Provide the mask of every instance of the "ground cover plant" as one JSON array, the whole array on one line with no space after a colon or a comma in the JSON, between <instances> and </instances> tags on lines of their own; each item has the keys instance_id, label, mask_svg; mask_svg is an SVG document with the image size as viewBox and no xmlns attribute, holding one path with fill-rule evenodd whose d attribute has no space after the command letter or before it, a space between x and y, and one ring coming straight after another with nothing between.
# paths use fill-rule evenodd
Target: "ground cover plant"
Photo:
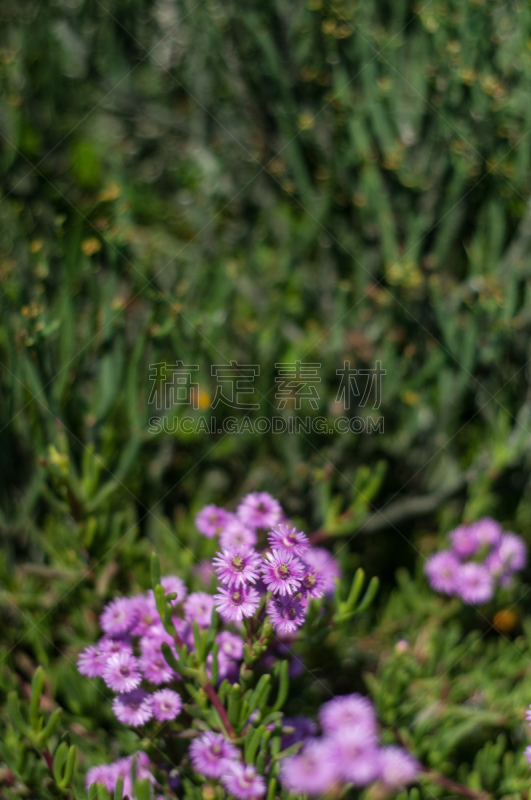
<instances>
[{"instance_id":1,"label":"ground cover plant","mask_svg":"<svg viewBox=\"0 0 531 800\"><path fill-rule=\"evenodd\" d=\"M261 560L277 523L304 534L321 560L336 564L340 583L331 596L313 598L292 649L305 666L297 675L291 654L265 648L258 672L239 659L241 696L214 680L228 715L238 713L235 764L253 763L264 782L248 779L255 796L288 794L330 734L318 711L335 697L363 697L374 721L375 751L399 748L413 780L385 780L385 768L357 787L323 758L323 792L371 799L463 796L472 800L528 796L529 572L522 547L530 545L529 254L531 12L518 0L344 1L6 0L0 4L0 797L88 797L87 779L102 764L121 764L126 792L136 770L140 800L153 793L210 799L239 791L192 769L187 747L198 733L224 735L200 676L152 691L178 692L183 706L175 720L149 719L147 731L126 725L114 714L112 686L79 671L78 659L102 637L100 621L117 598L157 597L157 587L174 575L173 591L220 596L229 604L233 588L215 580L229 547L251 545ZM172 655L186 669L212 671L215 645L249 646L238 621L225 621L219 611ZM285 613L302 622L302 587L268 597L259 588L250 643ZM245 541L237 512L244 497L267 491L286 519L261 530L256 541ZM270 693L257 720L239 719L256 683L271 672ZM283 739L298 736L301 713L313 744L279 759ZM172 769L163 769L158 723L176 734ZM159 589L154 626L172 625ZM478 545L470 532L486 526L498 539ZM213 505L233 529L208 522ZM172 380L187 374L186 404ZM143 658L135 633L132 659ZM183 603L172 616L186 622Z\"/></svg>"}]
</instances>

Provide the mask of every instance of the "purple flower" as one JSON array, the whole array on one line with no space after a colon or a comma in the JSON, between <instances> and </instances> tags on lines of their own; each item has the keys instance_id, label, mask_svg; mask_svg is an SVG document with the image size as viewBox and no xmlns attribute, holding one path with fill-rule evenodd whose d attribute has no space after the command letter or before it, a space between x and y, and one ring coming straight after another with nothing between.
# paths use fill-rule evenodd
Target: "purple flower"
<instances>
[{"instance_id":1,"label":"purple flower","mask_svg":"<svg viewBox=\"0 0 531 800\"><path fill-rule=\"evenodd\" d=\"M341 576L341 572L337 561L326 549L312 547L304 554L303 559L304 563L309 567L313 568L315 575L320 575L322 582L324 593L328 596L333 595L335 588L335 580Z\"/></svg>"},{"instance_id":2,"label":"purple flower","mask_svg":"<svg viewBox=\"0 0 531 800\"><path fill-rule=\"evenodd\" d=\"M220 543L223 548L246 546L253 547L257 541L257 536L254 530L246 525L237 517L233 517L228 523L220 535Z\"/></svg>"},{"instance_id":3,"label":"purple flower","mask_svg":"<svg viewBox=\"0 0 531 800\"><path fill-rule=\"evenodd\" d=\"M302 715L298 715L292 718L286 717L283 721L282 749L286 749L296 743L305 741L311 737L314 737L317 731L317 726L315 722L308 717Z\"/></svg>"},{"instance_id":4,"label":"purple flower","mask_svg":"<svg viewBox=\"0 0 531 800\"><path fill-rule=\"evenodd\" d=\"M476 553L480 545L474 526L466 524L462 524L450 532L449 536L452 546L453 553L459 558L468 558Z\"/></svg>"},{"instance_id":5,"label":"purple flower","mask_svg":"<svg viewBox=\"0 0 531 800\"><path fill-rule=\"evenodd\" d=\"M262 567L263 580L269 590L276 594L284 595L292 593L300 587L301 581L304 575L304 564L291 552L283 549L281 550L274 550L265 554L265 562Z\"/></svg>"},{"instance_id":6,"label":"purple flower","mask_svg":"<svg viewBox=\"0 0 531 800\"><path fill-rule=\"evenodd\" d=\"M172 616L172 622L176 632L184 644L186 644L190 652L194 647L193 622L189 622L180 618L181 617Z\"/></svg>"},{"instance_id":7,"label":"purple flower","mask_svg":"<svg viewBox=\"0 0 531 800\"><path fill-rule=\"evenodd\" d=\"M524 751L524 755L526 759L530 765L531 767L531 745L530 745L526 747Z\"/></svg>"},{"instance_id":8,"label":"purple flower","mask_svg":"<svg viewBox=\"0 0 531 800\"><path fill-rule=\"evenodd\" d=\"M161 631L151 632L140 638L139 643L142 656L149 657L156 654L161 654L161 647L163 642L165 642L173 648L174 642L173 638L163 627Z\"/></svg>"},{"instance_id":9,"label":"purple flower","mask_svg":"<svg viewBox=\"0 0 531 800\"><path fill-rule=\"evenodd\" d=\"M129 641L122 639L115 639L104 637L98 642L98 646L107 659L108 658L113 655L124 653L133 656L133 649Z\"/></svg>"},{"instance_id":10,"label":"purple flower","mask_svg":"<svg viewBox=\"0 0 531 800\"><path fill-rule=\"evenodd\" d=\"M244 586L248 582L255 583L260 574L258 572L261 561L259 554L254 549L245 547L236 548L223 549L222 553L217 553L212 563L215 565L215 570L221 582L230 587Z\"/></svg>"},{"instance_id":11,"label":"purple flower","mask_svg":"<svg viewBox=\"0 0 531 800\"><path fill-rule=\"evenodd\" d=\"M155 598L153 592L131 597L131 602L134 607L136 616L134 626L131 633L135 636L142 636L153 633L156 631L164 631L164 629L157 610Z\"/></svg>"},{"instance_id":12,"label":"purple flower","mask_svg":"<svg viewBox=\"0 0 531 800\"><path fill-rule=\"evenodd\" d=\"M126 598L117 598L107 605L106 605L100 617L100 624L105 633L111 636L119 636L129 631L135 622L135 612L130 599Z\"/></svg>"},{"instance_id":13,"label":"purple flower","mask_svg":"<svg viewBox=\"0 0 531 800\"><path fill-rule=\"evenodd\" d=\"M509 572L510 573L523 569L527 561L527 548L522 538L513 533L507 532L502 535L499 545L487 560L494 558L501 566L501 574Z\"/></svg>"},{"instance_id":14,"label":"purple flower","mask_svg":"<svg viewBox=\"0 0 531 800\"><path fill-rule=\"evenodd\" d=\"M322 705L319 714L319 720L324 731L329 734L334 734L353 727L363 729L367 737L376 735L376 717L373 705L369 699L357 693L347 695L338 696Z\"/></svg>"},{"instance_id":15,"label":"purple flower","mask_svg":"<svg viewBox=\"0 0 531 800\"><path fill-rule=\"evenodd\" d=\"M254 798L262 797L266 791L266 786L264 778L256 773L255 767L251 764L247 765L237 761L233 762L226 761L225 768L221 776L221 780L226 790L238 800L247 800Z\"/></svg>"},{"instance_id":16,"label":"purple flower","mask_svg":"<svg viewBox=\"0 0 531 800\"><path fill-rule=\"evenodd\" d=\"M113 792L115 788L117 778L114 764L107 765L105 764L100 764L89 769L86 774L85 783L87 791L91 785L95 783L99 783L106 787L109 792Z\"/></svg>"},{"instance_id":17,"label":"purple flower","mask_svg":"<svg viewBox=\"0 0 531 800\"><path fill-rule=\"evenodd\" d=\"M236 511L237 517L247 526L253 529L270 529L282 520L283 513L278 501L266 492L255 492L247 495L241 502Z\"/></svg>"},{"instance_id":18,"label":"purple flower","mask_svg":"<svg viewBox=\"0 0 531 800\"><path fill-rule=\"evenodd\" d=\"M267 613L276 631L280 633L292 633L298 629L303 623L305 618L305 607L297 595L292 597L272 597L267 604Z\"/></svg>"},{"instance_id":19,"label":"purple flower","mask_svg":"<svg viewBox=\"0 0 531 800\"><path fill-rule=\"evenodd\" d=\"M338 770L343 779L357 786L363 786L373 781L378 777L380 768L376 734L365 729L363 725L356 725L351 727L346 727L334 734L331 739L335 746L335 753L337 760Z\"/></svg>"},{"instance_id":20,"label":"purple flower","mask_svg":"<svg viewBox=\"0 0 531 800\"><path fill-rule=\"evenodd\" d=\"M325 794L329 791L338 778L334 746L330 740L320 739L311 739L305 744L301 753L281 761L281 778L283 786L297 795L306 794L313 796Z\"/></svg>"},{"instance_id":21,"label":"purple flower","mask_svg":"<svg viewBox=\"0 0 531 800\"><path fill-rule=\"evenodd\" d=\"M177 597L173 604L181 602L185 599L188 591L184 582L180 577L172 575L168 575L162 577L160 582L164 589L166 594L176 593Z\"/></svg>"},{"instance_id":22,"label":"purple flower","mask_svg":"<svg viewBox=\"0 0 531 800\"><path fill-rule=\"evenodd\" d=\"M471 524L474 534L480 546L486 546L491 547L499 544L502 533L502 529L498 522L491 518L485 517Z\"/></svg>"},{"instance_id":23,"label":"purple flower","mask_svg":"<svg viewBox=\"0 0 531 800\"><path fill-rule=\"evenodd\" d=\"M222 631L216 636L216 640L219 644L219 653L224 655L228 658L236 660L243 660L243 642L241 637L229 631Z\"/></svg>"},{"instance_id":24,"label":"purple flower","mask_svg":"<svg viewBox=\"0 0 531 800\"><path fill-rule=\"evenodd\" d=\"M397 746L392 745L384 747L379 750L379 777L386 786L390 788L397 788L415 781L420 769L420 765L408 752Z\"/></svg>"},{"instance_id":25,"label":"purple flower","mask_svg":"<svg viewBox=\"0 0 531 800\"><path fill-rule=\"evenodd\" d=\"M155 692L151 697L153 714L158 721L166 721L175 719L179 714L182 708L182 699L178 693L169 689L162 689Z\"/></svg>"},{"instance_id":26,"label":"purple flower","mask_svg":"<svg viewBox=\"0 0 531 800\"><path fill-rule=\"evenodd\" d=\"M220 652L218 656L218 683L220 683L226 678L231 684L238 682L240 667L239 663ZM211 668L212 666L213 656L211 652L207 658L207 675L211 680L212 676Z\"/></svg>"},{"instance_id":27,"label":"purple flower","mask_svg":"<svg viewBox=\"0 0 531 800\"><path fill-rule=\"evenodd\" d=\"M144 724L151 719L153 713L152 710L151 697L141 689L136 689L127 693L117 695L114 699L112 707L114 713L118 720L124 724L135 726L139 726Z\"/></svg>"},{"instance_id":28,"label":"purple flower","mask_svg":"<svg viewBox=\"0 0 531 800\"><path fill-rule=\"evenodd\" d=\"M184 602L183 605L185 620L192 624L195 619L200 627L206 628L210 625L214 603L214 599L211 595L204 592L196 592L190 594Z\"/></svg>"},{"instance_id":29,"label":"purple flower","mask_svg":"<svg viewBox=\"0 0 531 800\"><path fill-rule=\"evenodd\" d=\"M215 576L214 568L210 559L204 559L192 568L192 573L198 576L202 584L207 587L211 585L213 577Z\"/></svg>"},{"instance_id":30,"label":"purple flower","mask_svg":"<svg viewBox=\"0 0 531 800\"><path fill-rule=\"evenodd\" d=\"M189 753L194 769L205 776L211 778L219 778L224 772L227 760L236 760L239 756L239 752L237 748L225 739L223 735L212 732L206 732L192 741L189 749Z\"/></svg>"},{"instance_id":31,"label":"purple flower","mask_svg":"<svg viewBox=\"0 0 531 800\"><path fill-rule=\"evenodd\" d=\"M81 674L91 678L97 677L101 677L107 660L107 655L103 653L100 645L91 645L83 650L78 657L77 665L78 669Z\"/></svg>"},{"instance_id":32,"label":"purple flower","mask_svg":"<svg viewBox=\"0 0 531 800\"><path fill-rule=\"evenodd\" d=\"M133 777L132 773L133 767L133 763L135 762L137 780L149 779L153 783L154 779L149 769L150 765L148 756L143 751L139 751L133 755L120 759L111 765L116 783L119 777L124 777L123 792L124 797L133 797Z\"/></svg>"},{"instance_id":33,"label":"purple flower","mask_svg":"<svg viewBox=\"0 0 531 800\"><path fill-rule=\"evenodd\" d=\"M269 543L272 548L281 548L291 550L296 556L302 556L309 548L309 542L307 536L302 532L300 532L294 527L282 523L273 527L268 536Z\"/></svg>"},{"instance_id":34,"label":"purple flower","mask_svg":"<svg viewBox=\"0 0 531 800\"><path fill-rule=\"evenodd\" d=\"M197 515L195 521L196 527L199 532L208 538L214 538L217 534L218 536L232 516L229 512L224 509L220 508L213 504L204 507Z\"/></svg>"},{"instance_id":35,"label":"purple flower","mask_svg":"<svg viewBox=\"0 0 531 800\"><path fill-rule=\"evenodd\" d=\"M325 583L322 574L316 572L314 568L305 565L305 571L301 583L301 589L307 597L316 598L324 597L325 591L324 587Z\"/></svg>"},{"instance_id":36,"label":"purple flower","mask_svg":"<svg viewBox=\"0 0 531 800\"><path fill-rule=\"evenodd\" d=\"M154 652L149 655L146 655L141 658L139 664L145 679L155 685L159 685L170 682L180 677L167 663L161 652Z\"/></svg>"},{"instance_id":37,"label":"purple flower","mask_svg":"<svg viewBox=\"0 0 531 800\"><path fill-rule=\"evenodd\" d=\"M134 656L127 653L119 653L109 657L103 671L102 677L108 687L118 693L129 692L141 684L142 676L138 667L138 661Z\"/></svg>"},{"instance_id":38,"label":"purple flower","mask_svg":"<svg viewBox=\"0 0 531 800\"><path fill-rule=\"evenodd\" d=\"M245 617L252 617L259 605L260 597L256 590L252 587L240 587L236 589L226 589L219 586L218 594L214 595L214 600L216 603L216 609L225 621L240 621Z\"/></svg>"},{"instance_id":39,"label":"purple flower","mask_svg":"<svg viewBox=\"0 0 531 800\"><path fill-rule=\"evenodd\" d=\"M437 591L451 595L456 594L459 580L461 565L457 558L449 551L443 550L428 558L424 566L424 571L431 586Z\"/></svg>"},{"instance_id":40,"label":"purple flower","mask_svg":"<svg viewBox=\"0 0 531 800\"><path fill-rule=\"evenodd\" d=\"M468 604L479 604L487 602L492 598L494 591L493 580L486 566L473 562L461 565L458 573L457 592L464 602Z\"/></svg>"},{"instance_id":41,"label":"purple flower","mask_svg":"<svg viewBox=\"0 0 531 800\"><path fill-rule=\"evenodd\" d=\"M118 778L123 776L124 780L123 790L124 796L133 796L132 772L133 764L136 761L136 775L139 780L147 778L154 783L154 779L149 769L150 765L148 756L143 751L139 751L131 756L123 758L109 765L103 764L91 768L87 773L85 781L87 790L91 784L98 783L104 785L111 794L114 792Z\"/></svg>"}]
</instances>

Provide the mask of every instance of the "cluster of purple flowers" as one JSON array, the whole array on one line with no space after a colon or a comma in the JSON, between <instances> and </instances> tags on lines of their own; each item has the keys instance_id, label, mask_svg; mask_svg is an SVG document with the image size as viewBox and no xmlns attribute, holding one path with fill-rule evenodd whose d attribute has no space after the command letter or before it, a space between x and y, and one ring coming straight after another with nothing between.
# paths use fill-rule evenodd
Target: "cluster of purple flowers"
<instances>
[{"instance_id":1,"label":"cluster of purple flowers","mask_svg":"<svg viewBox=\"0 0 531 800\"><path fill-rule=\"evenodd\" d=\"M212 562L221 585L213 599L221 616L226 622L241 622L244 617L253 617L259 608L263 596L270 594L265 610L277 634L292 634L303 624L310 599L333 593L335 578L339 577L339 569L336 561L326 550L312 547L306 535L287 522L277 501L265 492L247 494L233 514L213 505L206 506L197 516L196 525L199 532L210 538L219 536L221 549ZM261 534L267 532L266 550L260 554L256 548Z\"/></svg>"},{"instance_id":2,"label":"cluster of purple flowers","mask_svg":"<svg viewBox=\"0 0 531 800\"><path fill-rule=\"evenodd\" d=\"M105 635L79 655L78 668L83 675L101 678L115 693L113 711L120 722L140 729L153 720L163 725L153 733L157 735L180 714L184 704L177 689L182 677L167 663L162 651L165 642L180 662L176 642L194 654L197 636L194 625L204 632L211 625L214 608L224 624L215 636L217 647L217 682L237 683L244 654L243 619L254 617L253 630L269 620L277 637L263 656L262 667L267 670L271 660L287 652L287 644L303 622L311 599L332 595L340 571L336 560L324 549L312 547L306 535L287 521L277 501L265 492L246 496L234 514L210 505L202 510L196 520L198 530L209 538L219 537L220 547L210 565L220 584L215 595L201 590L190 594L181 578L167 575L160 580L170 606L175 636L170 634L160 618L153 590L128 598L116 598L105 607L99 621ZM284 760L280 776L285 788L299 794L317 795L346 783L361 787L378 779L390 788L414 781L419 765L400 748L379 746L374 710L369 700L358 695L334 698L322 707L320 717L323 736L315 737L316 726L307 718L298 718L291 729L284 724L283 748L303 741L301 753ZM239 800L264 797L267 783L252 764L245 764L240 748L221 732L195 732L187 753L194 770L209 781L217 781L227 794ZM87 773L87 786L101 782L112 794L119 776L125 777L125 794L132 797L132 756L108 765L95 766ZM145 754L140 752L135 767L138 778L150 778L153 792L158 791ZM204 663L207 675L211 678L212 652Z\"/></svg>"},{"instance_id":3,"label":"cluster of purple flowers","mask_svg":"<svg viewBox=\"0 0 531 800\"><path fill-rule=\"evenodd\" d=\"M402 748L393 745L383 747L379 744L376 717L373 705L367 698L357 694L334 697L321 707L319 717L323 735L316 738L314 724L302 716L291 721L294 731L284 745L289 746L298 741L303 742L302 751L282 761L281 778L284 787L296 794L323 795L346 784L362 787L379 780L387 789L394 789L414 782L421 768L418 762Z\"/></svg>"},{"instance_id":4,"label":"cluster of purple flowers","mask_svg":"<svg viewBox=\"0 0 531 800\"><path fill-rule=\"evenodd\" d=\"M104 764L93 767L87 772L86 779L86 788L93 784L102 784L112 794L115 789L117 781L121 776L123 779L123 797L133 797L133 765L135 766L136 778L140 780L148 779L154 786L155 782L150 770L150 765L148 756L144 752L140 751L131 756L122 758L115 762L110 764ZM159 796L156 796L155 800L159 800Z\"/></svg>"},{"instance_id":5,"label":"cluster of purple flowers","mask_svg":"<svg viewBox=\"0 0 531 800\"><path fill-rule=\"evenodd\" d=\"M113 703L113 712L122 723L136 727L144 725L153 718L160 722L166 722L176 718L182 709L182 701L178 692L163 686L176 680L180 677L169 667L162 654L161 648L163 641L174 647L174 640L165 630L160 620L153 592L149 592L129 598L117 598L106 606L99 620L105 635L95 644L86 648L78 657L78 668L82 675L102 678L108 687L117 693ZM176 593L177 601L186 598L187 590L183 581L176 576L166 576L161 581L167 593ZM185 620L176 618L176 623L182 628L191 627Z\"/></svg>"},{"instance_id":6,"label":"cluster of purple flowers","mask_svg":"<svg viewBox=\"0 0 531 800\"><path fill-rule=\"evenodd\" d=\"M241 800L261 797L265 794L266 786L264 778L257 773L253 765L246 765L240 759L240 753L237 747L225 739L223 735L207 731L192 741L189 752L192 763L197 772L210 779L219 780L229 794Z\"/></svg>"},{"instance_id":7,"label":"cluster of purple flowers","mask_svg":"<svg viewBox=\"0 0 531 800\"><path fill-rule=\"evenodd\" d=\"M514 573L525 566L527 558L527 547L520 536L510 532L504 532L499 524L491 518L484 518L472 524L462 524L450 532L450 549L440 551L428 559L425 565L425 572L431 585L436 591L450 595L458 595L466 604L482 604L492 599L497 586L505 587L509 584Z\"/></svg>"}]
</instances>

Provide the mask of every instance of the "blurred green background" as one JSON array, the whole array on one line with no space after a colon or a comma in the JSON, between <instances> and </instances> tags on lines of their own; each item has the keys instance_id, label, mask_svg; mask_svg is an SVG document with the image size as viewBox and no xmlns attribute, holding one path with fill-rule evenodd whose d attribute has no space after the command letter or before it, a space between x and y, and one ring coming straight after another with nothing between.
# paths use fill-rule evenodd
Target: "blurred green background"
<instances>
[{"instance_id":1,"label":"blurred green background","mask_svg":"<svg viewBox=\"0 0 531 800\"><path fill-rule=\"evenodd\" d=\"M193 533L193 516L207 501L232 506L246 491L266 490L277 496L288 514L336 548L347 575L358 565L383 578L382 603L393 588L397 565L416 570L438 535L461 520L490 514L531 541L530 257L531 243L531 7L522 0L275 1L147 0L3 0L0 4L0 295L0 585L4 689L23 684L37 662L48 664L59 699L75 715L87 714L97 693L72 668L78 643L95 639L100 608L114 593L148 585L147 555L155 545L167 569L186 573L202 553ZM209 418L215 391L213 364L258 364L259 416L323 416L332 424L339 414L337 370L348 360L357 369L384 368L381 408L352 407L346 415L383 417L383 430L368 434L191 434L149 431L150 365L179 361L198 366L199 414ZM318 408L276 410L276 363L319 362ZM245 415L219 405L215 416ZM103 724L117 727L106 709Z\"/></svg>"}]
</instances>

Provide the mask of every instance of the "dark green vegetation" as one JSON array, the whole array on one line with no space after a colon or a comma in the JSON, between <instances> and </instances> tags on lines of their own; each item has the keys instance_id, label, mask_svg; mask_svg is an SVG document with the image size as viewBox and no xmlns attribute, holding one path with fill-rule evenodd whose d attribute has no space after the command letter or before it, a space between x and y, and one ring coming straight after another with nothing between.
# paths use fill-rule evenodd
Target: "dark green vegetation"
<instances>
[{"instance_id":1,"label":"dark green vegetation","mask_svg":"<svg viewBox=\"0 0 531 800\"><path fill-rule=\"evenodd\" d=\"M46 665L51 684L45 696L61 703L87 764L132 747L134 734L121 731L99 689L72 668L80 644L94 641L100 607L115 594L148 586L147 555L155 545L166 569L186 576L199 553L192 516L206 502L232 503L245 492L264 488L277 496L292 517L331 540L349 577L358 563L384 580L374 631L352 629L363 644L330 643L330 662L314 655L324 674L340 674L332 664L350 664L336 692L362 688L361 672L368 667L380 676L370 683L386 724L401 728L425 761L454 779L503 797L527 789L529 775L520 753L525 731L522 710L531 698L530 650L523 635L511 642L489 629L491 610L483 620L427 595L420 600L422 555L434 547L434 536L462 519L489 513L530 540L531 498L528 476L531 424L529 375L531 207L531 8L524 2L454 0L286 3L76 0L0 2L0 278L0 585L3 666L0 689L24 688L38 662ZM282 416L275 398L275 362L319 362L318 409L303 404L301 416L383 416L385 432L368 434L150 434L150 365L178 360L197 367L200 413L210 418L215 389L212 364L259 364L256 417ZM382 404L343 411L337 401L338 375L344 361L364 370L383 364ZM33 796L41 774L31 759L16 769L6 751L19 753L2 717L2 759L21 774L16 796ZM398 564L419 572L415 591L403 585L392 605L393 623L383 612ZM399 636L422 639L422 647L385 659ZM522 615L529 600L524 585L516 593ZM245 414L218 405L217 419ZM416 712L404 710L412 694ZM445 626L448 606L455 622Z\"/></svg>"}]
</instances>

